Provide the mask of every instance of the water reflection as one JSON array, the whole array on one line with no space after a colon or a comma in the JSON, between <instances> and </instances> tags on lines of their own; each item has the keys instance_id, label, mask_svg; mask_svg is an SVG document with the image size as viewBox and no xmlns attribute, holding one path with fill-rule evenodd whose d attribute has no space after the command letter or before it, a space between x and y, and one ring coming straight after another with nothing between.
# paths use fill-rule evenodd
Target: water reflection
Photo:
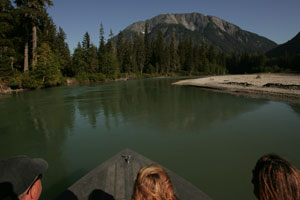
<instances>
[{"instance_id":1,"label":"water reflection","mask_svg":"<svg viewBox=\"0 0 300 200\"><path fill-rule=\"evenodd\" d=\"M95 127L100 115L104 115L105 125L107 129L111 129L111 124L118 125L121 121L134 123L138 126L152 126L159 127L167 132L182 131L193 132L210 126L216 123L233 118L240 114L258 109L262 105L268 102L267 100L255 99L249 99L245 97L237 98L231 95L214 93L210 91L200 90L197 88L186 88L170 85L173 80L155 80L140 80L107 84L100 87L90 87L83 93L79 94L76 98L78 104L78 108L82 117L87 117L90 124Z\"/></svg>"},{"instance_id":2,"label":"water reflection","mask_svg":"<svg viewBox=\"0 0 300 200\"><path fill-rule=\"evenodd\" d=\"M52 180L48 184L44 185L46 190L53 185L66 174L66 168L63 156L63 145L74 124L74 113L75 107L73 101L69 102L63 97L67 95L65 90L57 89L46 89L48 90L32 91L16 94L9 98L4 99L0 105L0 131L0 147L1 145L0 158L21 154L25 154L34 157L43 157L49 162L49 169L46 173L46 177L51 177Z\"/></svg>"},{"instance_id":3,"label":"water reflection","mask_svg":"<svg viewBox=\"0 0 300 200\"><path fill-rule=\"evenodd\" d=\"M49 169L45 177L44 192L42 199L52 199L87 172L123 148L132 148L154 160L191 179L199 188L213 191L217 191L215 195L231 197L229 188L215 182L215 175L229 181L240 193L235 195L247 200L247 185L248 181L243 175L247 174L257 158L266 151L283 152L296 160L299 153L298 137L295 130L299 130L299 117L300 110L298 104L275 103L262 99L256 99L212 92L197 88L173 86L174 79L149 79L110 83L100 85L64 87L25 92L0 99L0 158L18 154L27 154L33 157L44 157L49 163ZM242 161L233 167L232 161L237 160ZM297 113L297 117L291 112L290 107ZM222 161L222 171L218 168ZM229 174L230 170L238 175ZM183 162L179 164L178 157ZM186 163L192 163L187 168ZM248 155L244 159L242 155Z\"/></svg>"}]
</instances>

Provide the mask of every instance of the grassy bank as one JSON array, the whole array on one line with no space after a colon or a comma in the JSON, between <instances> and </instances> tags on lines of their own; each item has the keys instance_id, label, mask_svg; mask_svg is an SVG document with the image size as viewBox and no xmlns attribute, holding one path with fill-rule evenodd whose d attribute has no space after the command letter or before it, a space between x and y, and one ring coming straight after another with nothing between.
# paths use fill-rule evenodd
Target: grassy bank
<instances>
[{"instance_id":1,"label":"grassy bank","mask_svg":"<svg viewBox=\"0 0 300 200\"><path fill-rule=\"evenodd\" d=\"M25 73L15 73L12 77L8 77L4 79L0 80L0 94L4 95L5 94L9 94L26 90L30 90L39 89L58 86L67 85L82 85L98 83L100 84L106 82L119 81L123 81L135 79L151 78L156 77L163 77L182 76L187 74L171 73L167 73L163 74L159 73L147 74L131 74L123 73L112 75L105 75L101 73L95 73L91 74L87 73L83 73L74 77L62 77L64 76L56 77L39 77L35 74Z\"/></svg>"}]
</instances>

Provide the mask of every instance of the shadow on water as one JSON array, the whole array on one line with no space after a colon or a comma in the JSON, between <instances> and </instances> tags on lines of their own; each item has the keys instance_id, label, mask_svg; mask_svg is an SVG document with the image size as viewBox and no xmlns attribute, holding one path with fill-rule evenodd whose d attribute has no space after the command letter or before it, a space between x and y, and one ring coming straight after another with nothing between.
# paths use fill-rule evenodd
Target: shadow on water
<instances>
[{"instance_id":1,"label":"shadow on water","mask_svg":"<svg viewBox=\"0 0 300 200\"><path fill-rule=\"evenodd\" d=\"M300 117L300 104L289 104L290 106L296 114Z\"/></svg>"}]
</instances>

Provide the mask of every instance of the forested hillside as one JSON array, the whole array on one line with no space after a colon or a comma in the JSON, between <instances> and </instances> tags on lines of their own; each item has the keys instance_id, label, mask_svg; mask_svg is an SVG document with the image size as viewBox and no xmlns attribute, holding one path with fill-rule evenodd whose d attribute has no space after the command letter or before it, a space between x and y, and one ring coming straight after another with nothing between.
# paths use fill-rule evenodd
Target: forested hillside
<instances>
[{"instance_id":1,"label":"forested hillside","mask_svg":"<svg viewBox=\"0 0 300 200\"><path fill-rule=\"evenodd\" d=\"M169 38L165 38L162 30L157 30L154 35L149 32L147 23L141 33L136 33L128 40L122 31L117 36L117 40L112 39L114 36L111 30L108 40L104 36L104 28L101 23L99 30L99 44L92 44L88 31L83 37L83 41L79 42L72 56L65 40L67 36L61 27L57 28L52 19L47 12L47 7L52 6L53 2L49 0L16 0L12 2L8 0L0 0L0 83L5 84L13 88L42 88L64 84L69 77L78 82L104 81L122 78L136 78L166 75L201 75L235 73L276 72L300 71L299 55L293 55L297 58L291 63L289 55L284 55L277 58L269 58L262 54L250 54L246 52L236 52L228 54L212 45L205 42L197 43L189 36L178 39L173 32Z\"/></svg>"},{"instance_id":2,"label":"forested hillside","mask_svg":"<svg viewBox=\"0 0 300 200\"><path fill-rule=\"evenodd\" d=\"M266 55L272 57L279 57L286 54L293 55L299 55L300 53L300 31L296 36L287 42L278 46L275 48L267 52Z\"/></svg>"},{"instance_id":3,"label":"forested hillside","mask_svg":"<svg viewBox=\"0 0 300 200\"><path fill-rule=\"evenodd\" d=\"M195 44L200 44L204 42L209 45L213 45L218 50L227 53L264 53L269 50L276 47L276 43L266 38L250 32L243 30L239 27L233 24L214 16L205 15L198 13L191 13L177 14L170 13L159 15L147 20L133 23L123 30L124 34L127 39L131 38L137 33L144 33L145 25L147 24L149 31L151 37L156 35L157 31L161 31L164 37L169 41L173 35L178 40L183 40L187 37L190 37Z\"/></svg>"}]
</instances>

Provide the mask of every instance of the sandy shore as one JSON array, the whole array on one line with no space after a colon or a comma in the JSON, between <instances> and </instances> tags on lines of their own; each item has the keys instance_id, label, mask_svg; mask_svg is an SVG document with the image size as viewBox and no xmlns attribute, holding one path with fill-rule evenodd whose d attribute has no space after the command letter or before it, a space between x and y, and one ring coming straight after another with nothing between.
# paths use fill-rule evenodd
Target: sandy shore
<instances>
[{"instance_id":1,"label":"sandy shore","mask_svg":"<svg viewBox=\"0 0 300 200\"><path fill-rule=\"evenodd\" d=\"M177 85L195 86L208 89L212 89L220 91L244 95L258 96L271 96L279 98L288 99L292 99L300 102L300 75L290 74L252 74L250 75L234 75L214 76L202 78L192 79L179 81L172 84Z\"/></svg>"}]
</instances>

